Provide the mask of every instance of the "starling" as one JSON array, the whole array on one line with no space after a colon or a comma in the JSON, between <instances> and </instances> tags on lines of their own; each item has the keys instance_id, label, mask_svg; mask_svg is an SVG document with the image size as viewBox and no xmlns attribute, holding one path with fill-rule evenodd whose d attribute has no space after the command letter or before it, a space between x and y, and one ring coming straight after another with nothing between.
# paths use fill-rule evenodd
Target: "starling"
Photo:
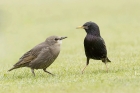
<instances>
[{"instance_id":1,"label":"starling","mask_svg":"<svg viewBox=\"0 0 140 93\"><path fill-rule=\"evenodd\" d=\"M84 40L84 44L85 54L87 58L87 62L85 67L82 71L83 74L85 68L88 66L90 58L91 59L98 60L102 60L103 63L105 63L107 71L108 73L108 69L106 63L108 62L112 62L108 59L107 55L107 51L105 43L102 37L101 37L99 28L97 24L93 22L89 21L91 22L87 22L82 26L76 28L79 29L85 29L85 30L87 34Z\"/></svg>"},{"instance_id":2,"label":"starling","mask_svg":"<svg viewBox=\"0 0 140 93\"><path fill-rule=\"evenodd\" d=\"M55 60L59 54L60 50L60 46L62 42L63 39L68 38L66 37L51 36L49 37L43 42L37 45L33 48L24 54L14 66L9 70L8 71L22 67L27 67L31 68L31 70L34 76L35 76L34 69L43 69L43 71L52 75L53 75L53 74L47 71L46 68L50 66Z\"/></svg>"}]
</instances>

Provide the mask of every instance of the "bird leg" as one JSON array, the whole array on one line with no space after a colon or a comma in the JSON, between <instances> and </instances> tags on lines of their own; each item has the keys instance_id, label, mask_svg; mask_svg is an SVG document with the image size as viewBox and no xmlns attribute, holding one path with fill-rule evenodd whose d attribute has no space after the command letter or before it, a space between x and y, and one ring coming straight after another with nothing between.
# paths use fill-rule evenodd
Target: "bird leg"
<instances>
[{"instance_id":1,"label":"bird leg","mask_svg":"<svg viewBox=\"0 0 140 93\"><path fill-rule=\"evenodd\" d=\"M108 72L108 68L106 62L105 63L106 68L107 74Z\"/></svg>"},{"instance_id":2,"label":"bird leg","mask_svg":"<svg viewBox=\"0 0 140 93\"><path fill-rule=\"evenodd\" d=\"M89 62L89 58L87 58L87 62L86 65L82 71L82 75L84 71L87 66L88 66Z\"/></svg>"},{"instance_id":3,"label":"bird leg","mask_svg":"<svg viewBox=\"0 0 140 93\"><path fill-rule=\"evenodd\" d=\"M31 73L32 71L33 76L35 76L34 69L31 68Z\"/></svg>"},{"instance_id":4,"label":"bird leg","mask_svg":"<svg viewBox=\"0 0 140 93\"><path fill-rule=\"evenodd\" d=\"M50 74L54 76L55 75L49 72L45 69L43 69L43 71Z\"/></svg>"}]
</instances>

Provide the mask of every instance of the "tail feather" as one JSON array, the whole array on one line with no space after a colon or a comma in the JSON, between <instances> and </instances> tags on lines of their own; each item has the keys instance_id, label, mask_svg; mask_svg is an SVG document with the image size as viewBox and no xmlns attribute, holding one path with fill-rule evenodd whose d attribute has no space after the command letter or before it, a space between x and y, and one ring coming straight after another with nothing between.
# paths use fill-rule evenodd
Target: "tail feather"
<instances>
[{"instance_id":1,"label":"tail feather","mask_svg":"<svg viewBox=\"0 0 140 93\"><path fill-rule=\"evenodd\" d=\"M14 67L10 69L7 71L12 71L12 70L17 68Z\"/></svg>"},{"instance_id":2,"label":"tail feather","mask_svg":"<svg viewBox=\"0 0 140 93\"><path fill-rule=\"evenodd\" d=\"M102 61L103 62L111 62L108 58L107 56L107 58L103 58Z\"/></svg>"}]
</instances>

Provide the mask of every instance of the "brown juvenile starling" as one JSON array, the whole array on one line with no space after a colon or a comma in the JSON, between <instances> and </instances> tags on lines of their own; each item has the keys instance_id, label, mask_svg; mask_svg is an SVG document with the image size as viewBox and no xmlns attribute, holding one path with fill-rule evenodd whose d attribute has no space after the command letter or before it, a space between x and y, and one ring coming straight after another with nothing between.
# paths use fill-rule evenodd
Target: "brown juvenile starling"
<instances>
[{"instance_id":1,"label":"brown juvenile starling","mask_svg":"<svg viewBox=\"0 0 140 93\"><path fill-rule=\"evenodd\" d=\"M45 73L46 72L52 75L53 75L53 74L47 71L46 68L50 66L55 60L59 54L60 50L60 46L62 42L63 39L68 38L66 37L51 36L49 37L43 42L37 45L33 48L24 54L14 66L9 70L8 71L22 67L27 67L31 68L31 70L34 76L35 76L34 69L43 69Z\"/></svg>"},{"instance_id":2,"label":"brown juvenile starling","mask_svg":"<svg viewBox=\"0 0 140 93\"><path fill-rule=\"evenodd\" d=\"M101 60L102 60L103 63L105 63L107 70L108 73L108 69L106 63L108 62L112 62L108 59L107 55L107 51L105 43L102 37L101 37L99 28L97 24L93 22L89 21L91 22L86 22L83 26L77 27L77 29L81 29L79 28L85 29L85 30L87 34L84 40L84 42L85 54L87 58L87 62L85 67L82 72L83 73L85 68L88 66L89 62L90 59Z\"/></svg>"}]
</instances>

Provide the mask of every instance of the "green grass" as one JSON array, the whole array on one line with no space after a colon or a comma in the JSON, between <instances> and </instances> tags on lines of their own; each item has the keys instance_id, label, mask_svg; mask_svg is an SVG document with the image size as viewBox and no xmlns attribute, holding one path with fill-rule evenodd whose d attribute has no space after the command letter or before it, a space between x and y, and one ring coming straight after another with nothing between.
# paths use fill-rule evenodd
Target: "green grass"
<instances>
[{"instance_id":1,"label":"green grass","mask_svg":"<svg viewBox=\"0 0 140 93\"><path fill-rule=\"evenodd\" d=\"M8 1L2 0L0 2L0 66L0 93L65 93L139 93L140 89L139 87L140 85L140 45L139 47L140 41L140 11L139 13L140 5L140 0L115 0L117 1L109 0L47 0L12 0ZM55 76L48 75L41 70L35 70L36 77L33 76L29 68L23 68L15 70L11 72L6 71L11 68L25 52L44 40L50 35L67 36L68 38L63 41L61 52L59 56L51 66L47 70L55 74ZM108 57L112 62L108 64L109 70L106 74L106 69L104 64L100 61L94 60L90 60L90 64L82 75L81 71L84 67L86 63L86 58L84 52L83 40L86 34L84 30L80 30L74 29L78 26L82 25L88 21L94 21L99 25L101 32L102 37L105 39L108 51Z\"/></svg>"}]
</instances>

